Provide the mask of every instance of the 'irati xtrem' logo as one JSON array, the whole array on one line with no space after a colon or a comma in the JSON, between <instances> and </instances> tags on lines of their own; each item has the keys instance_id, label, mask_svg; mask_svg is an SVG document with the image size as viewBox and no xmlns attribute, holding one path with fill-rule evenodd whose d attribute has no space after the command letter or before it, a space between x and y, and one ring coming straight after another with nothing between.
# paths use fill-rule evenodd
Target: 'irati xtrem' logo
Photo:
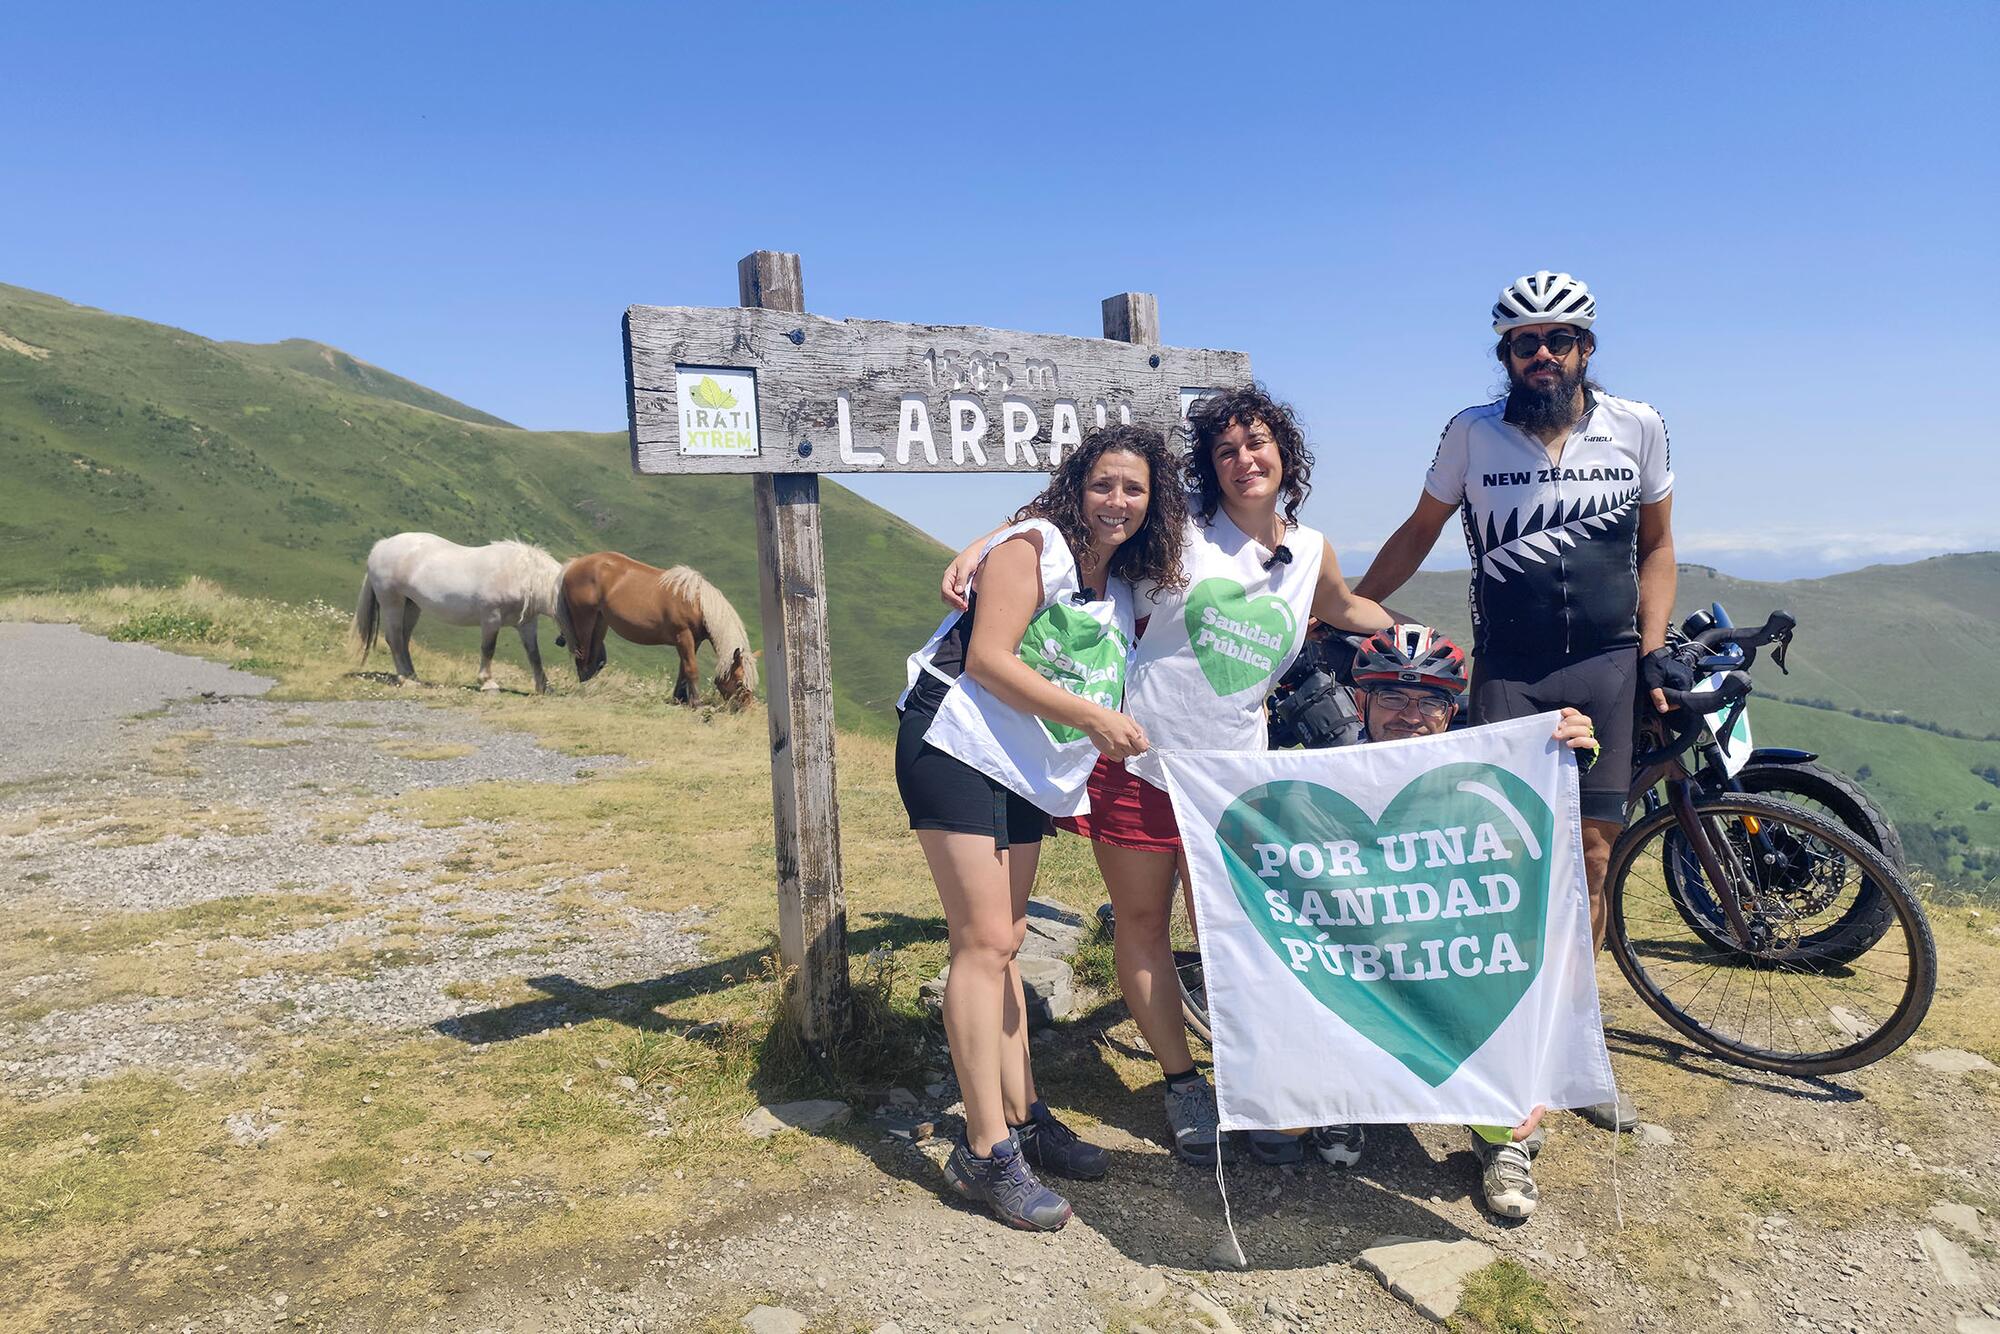
<instances>
[{"instance_id":1,"label":"'irati xtrem' logo","mask_svg":"<svg viewBox=\"0 0 2000 1334\"><path fill-rule=\"evenodd\" d=\"M754 371L682 366L676 368L681 452L685 455L755 456L760 452L757 419Z\"/></svg>"}]
</instances>

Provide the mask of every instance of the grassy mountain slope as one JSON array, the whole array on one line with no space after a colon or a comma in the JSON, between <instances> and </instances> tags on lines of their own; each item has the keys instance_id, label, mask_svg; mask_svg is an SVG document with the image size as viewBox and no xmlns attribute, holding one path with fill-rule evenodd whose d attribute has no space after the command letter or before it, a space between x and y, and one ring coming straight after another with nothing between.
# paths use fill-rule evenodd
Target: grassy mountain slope
<instances>
[{"instance_id":1,"label":"grassy mountain slope","mask_svg":"<svg viewBox=\"0 0 2000 1334\"><path fill-rule=\"evenodd\" d=\"M479 425L509 427L513 424L483 412L323 344L303 339L289 339L270 344L228 342L219 345L228 351L273 365L285 367L369 396L403 403Z\"/></svg>"},{"instance_id":2,"label":"grassy mountain slope","mask_svg":"<svg viewBox=\"0 0 2000 1334\"><path fill-rule=\"evenodd\" d=\"M124 582L169 583L200 573L239 591L352 606L368 546L383 534L421 528L469 543L513 536L545 545L558 557L614 548L660 565L688 563L703 571L735 604L756 636L759 621L754 532L747 477L635 477L623 435L526 431L465 421L279 364L268 349L219 344L179 330L91 310L17 288L0 287L0 533L0 590L33 590ZM933 629L938 613L934 580L946 554L933 539L834 484L823 490L836 699L844 723L881 732L902 682L901 659ZM614 665L668 671L671 651L613 646ZM466 636L426 622L417 637L461 646Z\"/></svg>"}]
</instances>

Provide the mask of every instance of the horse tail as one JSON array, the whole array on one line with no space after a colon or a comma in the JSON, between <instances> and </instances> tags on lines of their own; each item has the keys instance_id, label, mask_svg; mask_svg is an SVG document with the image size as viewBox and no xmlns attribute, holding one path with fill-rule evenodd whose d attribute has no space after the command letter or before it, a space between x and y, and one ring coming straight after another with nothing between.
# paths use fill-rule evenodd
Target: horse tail
<instances>
[{"instance_id":1,"label":"horse tail","mask_svg":"<svg viewBox=\"0 0 2000 1334\"><path fill-rule=\"evenodd\" d=\"M377 634L379 604L371 577L364 573L352 627L352 639L359 652L359 661L364 664L374 644Z\"/></svg>"},{"instance_id":2,"label":"horse tail","mask_svg":"<svg viewBox=\"0 0 2000 1334\"><path fill-rule=\"evenodd\" d=\"M698 573L694 577L701 613L716 647L718 673L726 671L735 653L740 651L743 657L745 686L753 695L757 688L757 664L742 620L722 592Z\"/></svg>"}]
</instances>

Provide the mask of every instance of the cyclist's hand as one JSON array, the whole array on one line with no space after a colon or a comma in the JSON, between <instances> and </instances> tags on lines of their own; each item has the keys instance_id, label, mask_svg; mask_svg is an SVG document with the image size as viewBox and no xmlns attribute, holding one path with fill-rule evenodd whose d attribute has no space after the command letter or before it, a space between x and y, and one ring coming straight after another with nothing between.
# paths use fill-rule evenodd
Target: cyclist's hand
<instances>
[{"instance_id":1,"label":"cyclist's hand","mask_svg":"<svg viewBox=\"0 0 2000 1334\"><path fill-rule=\"evenodd\" d=\"M1092 742L1101 753L1110 759L1122 762L1149 749L1150 744L1141 725L1127 715L1108 709L1100 709L1098 715L1085 729Z\"/></svg>"},{"instance_id":2,"label":"cyclist's hand","mask_svg":"<svg viewBox=\"0 0 2000 1334\"><path fill-rule=\"evenodd\" d=\"M1594 721L1575 708L1564 707L1552 737L1572 750L1588 753L1579 754L1577 758L1580 765L1587 767L1595 758L1600 745L1594 734Z\"/></svg>"},{"instance_id":3,"label":"cyclist's hand","mask_svg":"<svg viewBox=\"0 0 2000 1334\"><path fill-rule=\"evenodd\" d=\"M968 597L973 576L979 565L980 553L975 546L957 556L944 573L940 589L941 600L950 608L960 611L968 610Z\"/></svg>"},{"instance_id":4,"label":"cyclist's hand","mask_svg":"<svg viewBox=\"0 0 2000 1334\"><path fill-rule=\"evenodd\" d=\"M1543 1119L1546 1107L1538 1104L1532 1110L1526 1119L1511 1130L1511 1137L1517 1143L1526 1140L1534 1131Z\"/></svg>"},{"instance_id":5,"label":"cyclist's hand","mask_svg":"<svg viewBox=\"0 0 2000 1334\"><path fill-rule=\"evenodd\" d=\"M1672 711L1665 694L1666 689L1685 691L1694 686L1694 669L1675 656L1670 648L1662 647L1642 656L1640 663L1641 684L1649 691L1652 704L1657 712L1664 715Z\"/></svg>"}]
</instances>

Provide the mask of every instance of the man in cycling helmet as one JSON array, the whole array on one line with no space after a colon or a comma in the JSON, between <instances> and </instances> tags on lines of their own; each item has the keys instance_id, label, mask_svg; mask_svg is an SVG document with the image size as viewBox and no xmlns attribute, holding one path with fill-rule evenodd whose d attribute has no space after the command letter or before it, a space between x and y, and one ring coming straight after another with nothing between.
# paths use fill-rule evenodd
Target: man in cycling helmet
<instances>
[{"instance_id":1,"label":"man in cycling helmet","mask_svg":"<svg viewBox=\"0 0 2000 1334\"><path fill-rule=\"evenodd\" d=\"M1470 588L1476 665L1470 689L1474 720L1498 721L1565 705L1596 719L1603 759L1581 784L1581 809L1594 938L1601 946L1606 920L1603 886L1612 845L1622 828L1631 769L1635 694L1645 686L1655 710L1667 711L1662 687L1688 688L1692 676L1664 647L1677 579L1670 522L1673 484L1666 429L1652 406L1607 394L1590 376L1597 303L1582 280L1545 270L1521 277L1502 291L1491 313L1508 390L1502 398L1460 412L1446 427L1414 511L1384 546L1354 591L1377 601L1390 597L1416 571L1454 510L1461 514L1473 565ZM1595 1123L1624 1131L1636 1127L1636 1113L1622 1100L1584 1112Z\"/></svg>"},{"instance_id":2,"label":"man in cycling helmet","mask_svg":"<svg viewBox=\"0 0 2000 1334\"><path fill-rule=\"evenodd\" d=\"M1360 697L1365 729L1363 742L1442 734L1451 726L1467 689L1466 654L1449 637L1426 625L1401 622L1361 641L1349 673ZM1471 1126L1473 1148L1482 1162L1482 1189L1489 1208L1503 1217L1526 1218L1538 1204L1538 1190L1532 1176L1532 1159L1542 1146L1541 1111L1539 1107L1521 1127ZM1297 1135L1286 1132L1249 1131L1249 1147L1254 1158L1269 1163L1296 1162L1307 1148L1332 1166L1354 1166L1365 1149L1365 1128L1357 1124L1316 1127ZM1563 709L1553 737L1579 753L1579 766L1590 766L1599 748L1591 719L1572 707Z\"/></svg>"}]
</instances>

